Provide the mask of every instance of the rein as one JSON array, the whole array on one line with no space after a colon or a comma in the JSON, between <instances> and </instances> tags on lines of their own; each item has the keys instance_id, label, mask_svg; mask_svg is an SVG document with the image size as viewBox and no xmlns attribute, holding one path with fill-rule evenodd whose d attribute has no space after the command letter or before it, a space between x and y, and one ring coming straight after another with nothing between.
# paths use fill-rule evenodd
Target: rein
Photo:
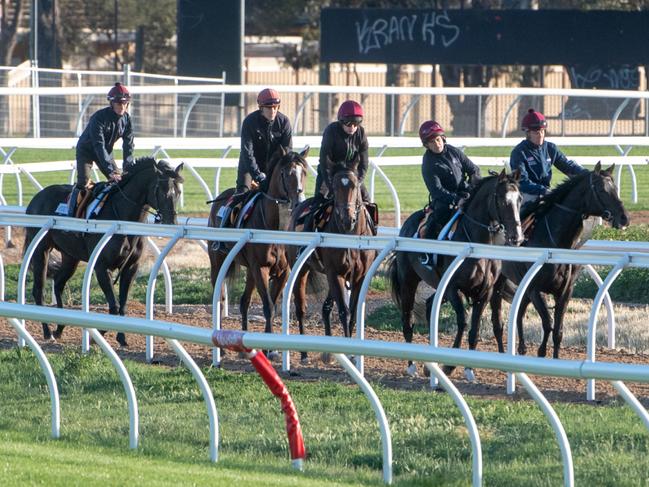
<instances>
[{"instance_id":1,"label":"rein","mask_svg":"<svg viewBox=\"0 0 649 487\"><path fill-rule=\"evenodd\" d=\"M500 223L501 219L500 213L496 199L496 194L492 193L489 205L489 209L495 204L496 212L496 220L497 224L490 223L488 225L480 222L470 216L466 213L462 212L462 217L460 223L466 237L469 242L472 242L470 235L468 233L464 219L465 218L476 226L485 229L489 232L491 241L494 235L499 233L504 235L505 231L504 225Z\"/></svg>"}]
</instances>

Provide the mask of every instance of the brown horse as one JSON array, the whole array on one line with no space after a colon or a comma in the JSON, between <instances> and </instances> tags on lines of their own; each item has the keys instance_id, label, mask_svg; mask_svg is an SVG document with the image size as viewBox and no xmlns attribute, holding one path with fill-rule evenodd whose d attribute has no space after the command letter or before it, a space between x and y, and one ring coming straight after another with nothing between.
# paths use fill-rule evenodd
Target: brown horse
<instances>
[{"instance_id":1,"label":"brown horse","mask_svg":"<svg viewBox=\"0 0 649 487\"><path fill-rule=\"evenodd\" d=\"M622 202L617 194L617 189L612 177L613 165L604 171L598 162L594 169L574 177L561 184L543 198L525 210L523 218L532 215L535 219L535 223L524 245L529 247L558 248L577 248L583 227L583 220L590 216L600 216L617 229L629 225L629 217ZM517 317L517 327L519 339L518 352L523 356L526 352L523 331L523 320L528 304L532 302L541 319L543 330L543 338L538 350L538 356L543 357L547 354L547 342L551 332L554 346L553 356L558 359L562 337L563 319L581 266L569 264L545 264L533 279L522 299ZM503 297L511 302L515 289L530 267L530 263L504 261L500 279L496 282L491 302L493 327L500 352L504 351L501 312ZM554 327L544 295L551 294L554 298Z\"/></svg>"},{"instance_id":2,"label":"brown horse","mask_svg":"<svg viewBox=\"0 0 649 487\"><path fill-rule=\"evenodd\" d=\"M519 245L523 238L519 215L521 200L518 184L519 172L507 176L504 170L499 174L482 179L473 190L469 199L464 205L463 211L451 240L461 242L470 242L487 244L504 243L508 245ZM480 318L491 296L492 288L500 273L500 260L483 259L466 259L456 271L447 288L445 296L450 302L456 314L457 331L453 346L459 349L467 322L462 295L472 303L471 328L469 334L469 348L473 350L477 346ZM393 299L400 310L404 339L410 344L413 334L412 313L418 284L423 280L436 289L442 276L455 256L438 255L436 267L432 272L419 262L419 254L408 252L396 252L390 261L389 270ZM410 216L402 226L400 236L411 237L415 234L423 217L423 209ZM415 375L416 369L413 363L409 361L408 374ZM432 303L433 294L427 303L427 310ZM449 367L444 370L450 373L453 369Z\"/></svg>"},{"instance_id":3,"label":"brown horse","mask_svg":"<svg viewBox=\"0 0 649 487\"><path fill-rule=\"evenodd\" d=\"M304 318L306 311L306 290L309 274L314 271L325 275L328 283L328 293L322 307L322 313L326 335L331 336L331 323L330 318L334 303L337 304L339 317L345 337L351 337L356 320L356 309L363 280L377 253L373 250L360 250L340 248L317 248L301 269L294 288L295 305L300 334L304 334ZM331 184L331 192L333 196L333 207L331 217L322 229L323 232L350 235L373 235L373 230L369 215L361 197L360 183L356 171L359 160L355 160L350 166L340 163L328 161L327 170ZM297 216L302 213L298 210L291 219L289 229L295 230ZM289 258L293 263L297 253L295 248L287 247ZM349 305L345 298L345 290L350 289ZM307 356L306 352L301 352L301 360L306 362ZM300 208L312 204L309 199Z\"/></svg>"},{"instance_id":4,"label":"brown horse","mask_svg":"<svg viewBox=\"0 0 649 487\"><path fill-rule=\"evenodd\" d=\"M281 146L271 159L269 166L269 182L266 190L253 190L259 193L249 217L240 224L242 228L274 230L281 230L285 228L291 212L304 198L305 179L307 174L307 164L306 159L308 148L301 152L286 152ZM290 270L283 245L267 244L246 244L237 256L235 262L247 268L245 288L240 303L240 308L243 331L248 329L248 310L253 289L256 288L262 300L264 316L266 321L265 332L272 332L272 320L276 301L286 282ZM208 251L211 265L211 281L213 287L226 255L210 247ZM234 192L234 188L230 188L217 197L212 206L207 226L216 227L217 212Z\"/></svg>"}]
</instances>

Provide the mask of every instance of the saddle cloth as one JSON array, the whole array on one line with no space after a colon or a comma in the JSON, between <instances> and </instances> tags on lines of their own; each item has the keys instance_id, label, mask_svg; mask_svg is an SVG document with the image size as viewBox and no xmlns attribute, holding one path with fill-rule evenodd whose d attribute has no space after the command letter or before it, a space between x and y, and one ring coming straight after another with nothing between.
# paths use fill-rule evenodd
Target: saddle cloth
<instances>
[{"instance_id":1,"label":"saddle cloth","mask_svg":"<svg viewBox=\"0 0 649 487\"><path fill-rule=\"evenodd\" d=\"M295 229L298 231L302 230L306 221L311 213L313 216L313 225L314 231L322 231L330 220L333 213L334 204L332 199L328 199L323 203L314 207L305 207L300 215L296 219ZM373 235L376 235L376 231L379 219L378 205L368 202L364 204L372 230Z\"/></svg>"},{"instance_id":2,"label":"saddle cloth","mask_svg":"<svg viewBox=\"0 0 649 487\"><path fill-rule=\"evenodd\" d=\"M224 226L232 228L240 228L243 224L251 215L258 197L259 197L261 193L256 191L252 191L241 194L233 194L219 210L217 214L222 219L228 206L231 210L229 220Z\"/></svg>"},{"instance_id":3,"label":"saddle cloth","mask_svg":"<svg viewBox=\"0 0 649 487\"><path fill-rule=\"evenodd\" d=\"M88 219L95 218L99 215L109 196L115 188L114 185L103 182L98 183L90 182L88 186L83 190L77 193L77 201L75 213L75 217ZM55 212L58 215L67 216L68 212L69 199L70 195L68 195L65 201L59 204Z\"/></svg>"}]
</instances>

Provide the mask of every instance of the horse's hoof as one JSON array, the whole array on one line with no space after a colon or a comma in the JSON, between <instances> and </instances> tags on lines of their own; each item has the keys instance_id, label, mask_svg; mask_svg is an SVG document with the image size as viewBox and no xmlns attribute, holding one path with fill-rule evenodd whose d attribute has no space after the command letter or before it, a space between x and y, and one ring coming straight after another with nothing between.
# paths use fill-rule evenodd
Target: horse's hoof
<instances>
[{"instance_id":1,"label":"horse's hoof","mask_svg":"<svg viewBox=\"0 0 649 487\"><path fill-rule=\"evenodd\" d=\"M280 354L276 351L270 351L267 353L267 357L269 361L278 361L280 358Z\"/></svg>"},{"instance_id":2,"label":"horse's hoof","mask_svg":"<svg viewBox=\"0 0 649 487\"><path fill-rule=\"evenodd\" d=\"M125 335L122 333L118 333L116 339L120 346L124 348L128 348L128 344L126 340Z\"/></svg>"},{"instance_id":3,"label":"horse's hoof","mask_svg":"<svg viewBox=\"0 0 649 487\"><path fill-rule=\"evenodd\" d=\"M466 380L471 383L475 382L476 378L472 368L465 368L464 372Z\"/></svg>"},{"instance_id":4,"label":"horse's hoof","mask_svg":"<svg viewBox=\"0 0 649 487\"><path fill-rule=\"evenodd\" d=\"M309 365L310 363L310 361L306 352L301 352L300 359L300 363L303 365Z\"/></svg>"},{"instance_id":5,"label":"horse's hoof","mask_svg":"<svg viewBox=\"0 0 649 487\"><path fill-rule=\"evenodd\" d=\"M51 335L51 337L53 340L60 339L63 333L56 331Z\"/></svg>"},{"instance_id":6,"label":"horse's hoof","mask_svg":"<svg viewBox=\"0 0 649 487\"><path fill-rule=\"evenodd\" d=\"M333 361L333 356L329 353L325 352L321 354L321 361L325 364L331 364Z\"/></svg>"},{"instance_id":7,"label":"horse's hoof","mask_svg":"<svg viewBox=\"0 0 649 487\"><path fill-rule=\"evenodd\" d=\"M416 364L413 363L408 366L406 370L407 375L414 378L418 376L417 368Z\"/></svg>"}]
</instances>

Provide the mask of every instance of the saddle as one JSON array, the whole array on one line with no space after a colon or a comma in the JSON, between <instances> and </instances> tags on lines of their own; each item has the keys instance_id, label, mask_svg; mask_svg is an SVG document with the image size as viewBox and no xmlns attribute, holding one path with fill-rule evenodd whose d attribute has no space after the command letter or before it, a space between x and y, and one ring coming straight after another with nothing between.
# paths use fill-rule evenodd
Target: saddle
<instances>
[{"instance_id":1,"label":"saddle","mask_svg":"<svg viewBox=\"0 0 649 487\"><path fill-rule=\"evenodd\" d=\"M231 211L229 220L226 226L233 228L240 228L245 221L250 217L254 208L257 199L262 193L254 190L243 193L235 193L227 200L224 206L230 207Z\"/></svg>"},{"instance_id":2,"label":"saddle","mask_svg":"<svg viewBox=\"0 0 649 487\"><path fill-rule=\"evenodd\" d=\"M308 218L312 218L314 231L323 231L330 220L333 213L333 199L327 199L321 204L305 208L302 212L296 219L296 230L301 231ZM378 204L366 202L364 206L367 213L373 235L376 237L379 218Z\"/></svg>"},{"instance_id":3,"label":"saddle","mask_svg":"<svg viewBox=\"0 0 649 487\"><path fill-rule=\"evenodd\" d=\"M86 187L77 193L77 198L75 214L75 218L90 219L98 216L101 210L110 196L116 188L114 184L110 184L106 182L101 182L97 183L90 181ZM67 210L69 203L70 194L68 194L64 202L60 203L56 210L56 214L67 216Z\"/></svg>"}]
</instances>

